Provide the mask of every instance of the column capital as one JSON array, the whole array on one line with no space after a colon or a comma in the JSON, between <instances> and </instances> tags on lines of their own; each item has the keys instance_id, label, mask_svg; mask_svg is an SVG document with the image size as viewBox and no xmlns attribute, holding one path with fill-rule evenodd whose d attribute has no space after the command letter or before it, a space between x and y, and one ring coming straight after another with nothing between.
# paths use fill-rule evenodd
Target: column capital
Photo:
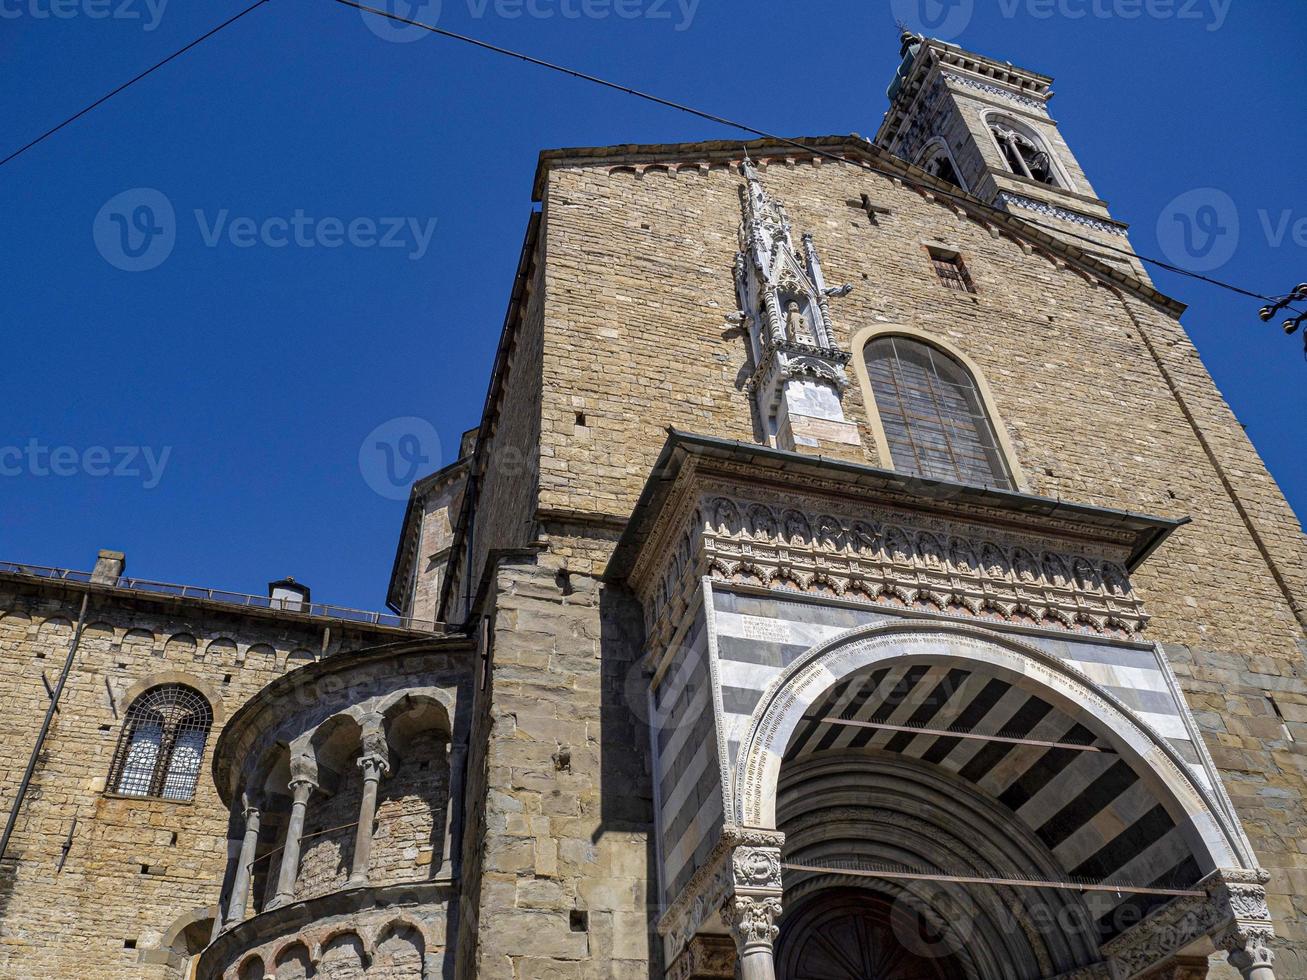
<instances>
[{"instance_id":1,"label":"column capital","mask_svg":"<svg viewBox=\"0 0 1307 980\"><path fill-rule=\"evenodd\" d=\"M1274 955L1269 943L1275 936L1270 928L1245 928L1231 929L1215 939L1219 948L1226 950L1230 964L1246 976L1255 976L1254 970L1269 970L1273 967Z\"/></svg>"},{"instance_id":2,"label":"column capital","mask_svg":"<svg viewBox=\"0 0 1307 980\"><path fill-rule=\"evenodd\" d=\"M357 765L361 771L365 780L370 779L380 779L389 773L390 767L388 759L377 754L368 753L362 756L357 761Z\"/></svg>"},{"instance_id":3,"label":"column capital","mask_svg":"<svg viewBox=\"0 0 1307 980\"><path fill-rule=\"evenodd\" d=\"M755 897L735 895L728 898L722 908L722 914L730 929L741 956L758 949L770 950L780 930L775 924L782 911L780 897Z\"/></svg>"},{"instance_id":4,"label":"column capital","mask_svg":"<svg viewBox=\"0 0 1307 980\"><path fill-rule=\"evenodd\" d=\"M1258 980L1271 980L1274 956L1271 946L1274 934L1265 888L1270 874L1262 869L1220 869L1204 880L1204 886L1219 913L1220 925L1211 933L1214 944L1227 952L1229 962L1247 978Z\"/></svg>"},{"instance_id":5,"label":"column capital","mask_svg":"<svg viewBox=\"0 0 1307 980\"><path fill-rule=\"evenodd\" d=\"M316 781L307 777L292 778L287 787L292 791L294 802L306 802L309 797L319 786Z\"/></svg>"}]
</instances>

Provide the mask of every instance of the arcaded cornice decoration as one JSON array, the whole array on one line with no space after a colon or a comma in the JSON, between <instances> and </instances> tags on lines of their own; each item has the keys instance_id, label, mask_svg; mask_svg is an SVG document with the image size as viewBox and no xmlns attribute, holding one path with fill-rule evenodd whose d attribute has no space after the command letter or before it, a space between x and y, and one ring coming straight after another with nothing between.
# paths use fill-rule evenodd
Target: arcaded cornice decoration
<instances>
[{"instance_id":1,"label":"arcaded cornice decoration","mask_svg":"<svg viewBox=\"0 0 1307 980\"><path fill-rule=\"evenodd\" d=\"M704 479L697 491L680 500L678 526L664 528L664 546L648 550L649 559L637 570L650 638L659 649L675 630L701 576L707 575L718 581L827 598L836 598L1122 638L1137 638L1149 619L1124 567L1129 543L1108 539L1089 544L1059 537L1056 528L1013 529L1008 521L990 523L982 507L953 503L951 517L914 513L906 507L850 503L795 490L769 493L749 488L743 472L740 483Z\"/></svg>"},{"instance_id":2,"label":"arcaded cornice decoration","mask_svg":"<svg viewBox=\"0 0 1307 980\"><path fill-rule=\"evenodd\" d=\"M1121 224L1112 221L1101 219L1007 191L1002 191L997 195L996 202L1001 205L1012 205L1033 212L1083 226L1094 230L1121 237L1126 237L1127 231Z\"/></svg>"},{"instance_id":3,"label":"arcaded cornice decoration","mask_svg":"<svg viewBox=\"0 0 1307 980\"><path fill-rule=\"evenodd\" d=\"M1005 85L999 84L962 72L951 72L945 71L940 73L943 78L950 82L974 89L1011 102L1022 107L1047 116L1046 100L1022 94Z\"/></svg>"},{"instance_id":4,"label":"arcaded cornice decoration","mask_svg":"<svg viewBox=\"0 0 1307 980\"><path fill-rule=\"evenodd\" d=\"M1047 548L1039 536L981 530L938 519L927 519L888 509L833 513L786 505L783 501L721 496L704 500L703 550L712 576L720 580L773 586L826 595L857 596L906 605L923 603L977 615L990 612L1005 620L1023 618L1047 625L1102 632L1114 629L1132 634L1142 630L1147 618L1122 565L1095 555Z\"/></svg>"}]
</instances>

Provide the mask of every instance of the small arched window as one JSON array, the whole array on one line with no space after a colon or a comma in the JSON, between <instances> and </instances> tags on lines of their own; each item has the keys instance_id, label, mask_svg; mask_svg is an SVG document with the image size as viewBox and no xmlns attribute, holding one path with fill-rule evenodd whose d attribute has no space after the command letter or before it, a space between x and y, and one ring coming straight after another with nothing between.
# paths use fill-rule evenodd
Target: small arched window
<instances>
[{"instance_id":1,"label":"small arched window","mask_svg":"<svg viewBox=\"0 0 1307 980\"><path fill-rule=\"evenodd\" d=\"M942 138L935 138L925 145L918 154L916 164L927 172L965 191L968 189L960 174L948 145Z\"/></svg>"},{"instance_id":2,"label":"small arched window","mask_svg":"<svg viewBox=\"0 0 1307 980\"><path fill-rule=\"evenodd\" d=\"M151 688L139 696L129 707L111 769L109 791L123 795L189 802L194 797L207 738L212 722L212 710L206 698L191 688L176 683Z\"/></svg>"},{"instance_id":3,"label":"small arched window","mask_svg":"<svg viewBox=\"0 0 1307 980\"><path fill-rule=\"evenodd\" d=\"M1061 187L1050 152L1044 146L1039 137L1005 119L998 118L990 120L990 128L1006 164L1012 173L1055 187Z\"/></svg>"},{"instance_id":4,"label":"small arched window","mask_svg":"<svg viewBox=\"0 0 1307 980\"><path fill-rule=\"evenodd\" d=\"M940 349L910 336L885 335L873 338L863 349L864 361L893 466L897 471L923 477L1004 489L1014 489L1013 475L1003 456L1000 441L974 377L963 363Z\"/></svg>"}]
</instances>

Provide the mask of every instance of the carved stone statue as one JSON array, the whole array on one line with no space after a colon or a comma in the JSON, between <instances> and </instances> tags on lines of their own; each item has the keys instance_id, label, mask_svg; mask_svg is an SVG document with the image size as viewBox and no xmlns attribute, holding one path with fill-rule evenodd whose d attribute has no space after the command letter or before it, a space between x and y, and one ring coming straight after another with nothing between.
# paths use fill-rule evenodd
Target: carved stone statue
<instances>
[{"instance_id":1,"label":"carved stone statue","mask_svg":"<svg viewBox=\"0 0 1307 980\"><path fill-rule=\"evenodd\" d=\"M790 299L785 308L786 328L786 339L791 342L816 346L816 340L808 320L801 311L798 302Z\"/></svg>"}]
</instances>

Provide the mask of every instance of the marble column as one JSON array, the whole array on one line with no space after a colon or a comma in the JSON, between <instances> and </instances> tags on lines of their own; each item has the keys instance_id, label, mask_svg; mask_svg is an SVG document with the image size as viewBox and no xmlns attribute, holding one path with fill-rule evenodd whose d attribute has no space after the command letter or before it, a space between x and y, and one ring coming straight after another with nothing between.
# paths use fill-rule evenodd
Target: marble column
<instances>
[{"instance_id":1,"label":"marble column","mask_svg":"<svg viewBox=\"0 0 1307 980\"><path fill-rule=\"evenodd\" d=\"M1269 944L1271 937L1268 932L1257 930L1245 930L1241 929L1228 935L1222 944L1229 951L1227 956L1229 964L1237 969L1245 980L1275 980L1273 965L1274 956Z\"/></svg>"},{"instance_id":2,"label":"marble column","mask_svg":"<svg viewBox=\"0 0 1307 980\"><path fill-rule=\"evenodd\" d=\"M310 796L317 787L315 782L306 778L295 778L289 784L293 798L279 872L276 894L267 907L273 909L293 901L298 869L307 806Z\"/></svg>"},{"instance_id":3,"label":"marble column","mask_svg":"<svg viewBox=\"0 0 1307 980\"><path fill-rule=\"evenodd\" d=\"M778 897L754 897L737 895L728 899L723 908L723 914L736 944L738 956L738 975L741 980L775 980L774 943L779 931L775 923L781 912L781 903Z\"/></svg>"},{"instance_id":4,"label":"marble column","mask_svg":"<svg viewBox=\"0 0 1307 980\"><path fill-rule=\"evenodd\" d=\"M737 947L740 980L775 980L774 943L779 931L775 923L782 911L781 845L784 837L775 831L753 831L733 828L723 832L742 842L731 852L732 893L723 905L722 912Z\"/></svg>"},{"instance_id":5,"label":"marble column","mask_svg":"<svg viewBox=\"0 0 1307 980\"><path fill-rule=\"evenodd\" d=\"M252 872L252 866L255 859L261 823L261 811L256 805L247 805L243 810L244 834L236 868L225 922L228 928L238 924L246 919Z\"/></svg>"},{"instance_id":6,"label":"marble column","mask_svg":"<svg viewBox=\"0 0 1307 980\"><path fill-rule=\"evenodd\" d=\"M351 872L346 887L359 887L368 885L379 782L389 770L389 763L379 755L369 754L359 758L358 764L364 779Z\"/></svg>"}]
</instances>

